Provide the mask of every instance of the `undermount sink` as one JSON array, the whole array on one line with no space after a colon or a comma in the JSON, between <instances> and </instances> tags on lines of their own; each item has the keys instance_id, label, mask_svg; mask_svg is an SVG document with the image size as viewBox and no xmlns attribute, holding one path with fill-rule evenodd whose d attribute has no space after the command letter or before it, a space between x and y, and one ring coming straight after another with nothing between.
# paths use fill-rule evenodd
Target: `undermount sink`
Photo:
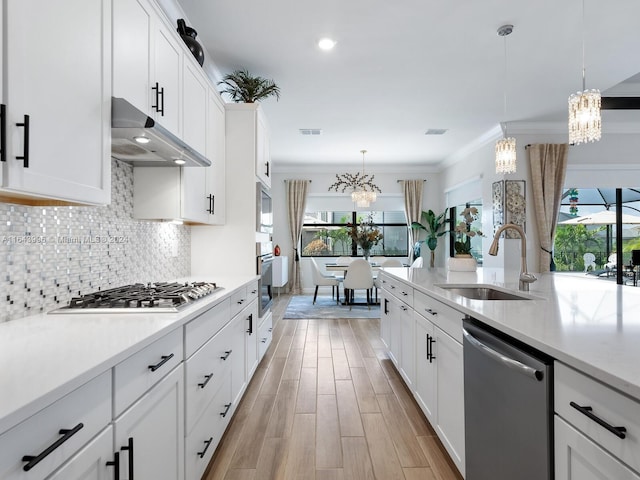
<instances>
[{"instance_id":1,"label":"undermount sink","mask_svg":"<svg viewBox=\"0 0 640 480\"><path fill-rule=\"evenodd\" d=\"M436 285L439 287L466 298L477 300L531 300L531 298L526 296L513 293L501 290L488 286L468 285L470 286L454 285Z\"/></svg>"}]
</instances>

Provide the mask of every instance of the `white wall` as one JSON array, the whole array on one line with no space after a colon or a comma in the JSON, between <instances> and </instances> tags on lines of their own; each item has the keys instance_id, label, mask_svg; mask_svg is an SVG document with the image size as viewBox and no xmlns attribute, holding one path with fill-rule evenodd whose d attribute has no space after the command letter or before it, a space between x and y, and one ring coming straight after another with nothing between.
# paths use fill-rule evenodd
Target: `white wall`
<instances>
[{"instance_id":1,"label":"white wall","mask_svg":"<svg viewBox=\"0 0 640 480\"><path fill-rule=\"evenodd\" d=\"M276 164L273 175L271 191L274 209L274 226L273 243L279 245L283 255L288 255L292 264L295 256L290 238L290 230L288 226L285 181L289 179L307 179L311 180L307 203L307 208L331 210L353 210L354 205L350 197L350 192L341 193L329 192L328 188L336 181L335 174L354 173L361 169L356 165L327 169L319 167L279 169ZM440 192L440 175L431 169L423 168L382 169L378 168L366 170L375 176L374 183L380 187L383 193L378 195L378 200L368 210L404 210L404 204L401 186L398 180L421 178L425 180L423 205L423 209L443 210ZM304 290L309 291L313 290L313 283L311 279L310 262L301 257L302 285Z\"/></svg>"}]
</instances>

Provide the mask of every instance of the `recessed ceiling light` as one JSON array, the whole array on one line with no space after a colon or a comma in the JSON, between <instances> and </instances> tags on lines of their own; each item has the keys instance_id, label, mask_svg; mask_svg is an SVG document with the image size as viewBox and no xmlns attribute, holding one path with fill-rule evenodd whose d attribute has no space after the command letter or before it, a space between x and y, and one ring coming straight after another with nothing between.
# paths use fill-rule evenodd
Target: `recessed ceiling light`
<instances>
[{"instance_id":1,"label":"recessed ceiling light","mask_svg":"<svg viewBox=\"0 0 640 480\"><path fill-rule=\"evenodd\" d=\"M135 136L134 139L137 143L144 144L148 144L150 141L151 140L147 137L143 136Z\"/></svg>"},{"instance_id":2,"label":"recessed ceiling light","mask_svg":"<svg viewBox=\"0 0 640 480\"><path fill-rule=\"evenodd\" d=\"M425 135L442 135L447 132L448 129L434 128L429 128L425 133Z\"/></svg>"},{"instance_id":3,"label":"recessed ceiling light","mask_svg":"<svg viewBox=\"0 0 640 480\"><path fill-rule=\"evenodd\" d=\"M176 158L172 160L175 162L174 163L178 165L183 165L187 162L184 159L180 158Z\"/></svg>"},{"instance_id":4,"label":"recessed ceiling light","mask_svg":"<svg viewBox=\"0 0 640 480\"><path fill-rule=\"evenodd\" d=\"M328 38L322 38L318 43L318 47L323 50L326 51L333 49L337 42L332 39Z\"/></svg>"},{"instance_id":5,"label":"recessed ceiling light","mask_svg":"<svg viewBox=\"0 0 640 480\"><path fill-rule=\"evenodd\" d=\"M316 128L300 128L299 131L301 135L306 135L304 136L313 135L321 135L322 133L322 129Z\"/></svg>"}]
</instances>

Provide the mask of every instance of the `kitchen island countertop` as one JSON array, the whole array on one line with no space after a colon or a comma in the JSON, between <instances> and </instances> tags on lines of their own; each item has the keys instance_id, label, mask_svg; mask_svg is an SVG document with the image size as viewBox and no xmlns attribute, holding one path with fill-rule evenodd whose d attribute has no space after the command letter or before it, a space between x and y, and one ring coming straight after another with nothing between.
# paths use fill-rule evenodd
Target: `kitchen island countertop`
<instances>
[{"instance_id":1,"label":"kitchen island countertop","mask_svg":"<svg viewBox=\"0 0 640 480\"><path fill-rule=\"evenodd\" d=\"M559 273L537 274L538 280L532 284L530 292L518 292L517 272L504 273L501 269L479 269L475 272L449 272L437 269L386 268L386 272L440 301L544 352L558 360L583 372L640 401L640 287L617 285L612 281ZM445 284L451 285L482 284L493 285L531 296L531 300L516 300L498 301L469 299L437 286Z\"/></svg>"},{"instance_id":2,"label":"kitchen island countertop","mask_svg":"<svg viewBox=\"0 0 640 480\"><path fill-rule=\"evenodd\" d=\"M252 281L258 280L257 275L225 278L180 278L178 282L214 281L224 288L186 306L177 313L147 313L143 312L107 314L75 313L41 314L0 323L0 435L57 399L65 395L171 331L181 326L222 301Z\"/></svg>"}]
</instances>

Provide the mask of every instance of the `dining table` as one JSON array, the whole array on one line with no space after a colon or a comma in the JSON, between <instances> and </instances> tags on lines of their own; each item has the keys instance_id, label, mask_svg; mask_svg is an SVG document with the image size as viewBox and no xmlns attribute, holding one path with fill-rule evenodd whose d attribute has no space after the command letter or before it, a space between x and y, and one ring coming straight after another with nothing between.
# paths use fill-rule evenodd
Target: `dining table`
<instances>
[{"instance_id":1,"label":"dining table","mask_svg":"<svg viewBox=\"0 0 640 480\"><path fill-rule=\"evenodd\" d=\"M344 272L345 278L350 264L340 263L326 263L325 268L327 272ZM376 276L375 272L379 271L382 267L381 263L371 262L370 263L372 269L374 280ZM346 292L344 295L345 300L343 300L342 304L347 306L346 296ZM377 291L376 292L374 304L378 304ZM409 265L403 264L406 268ZM367 303L361 303L365 305ZM357 302L353 304L358 304Z\"/></svg>"}]
</instances>

